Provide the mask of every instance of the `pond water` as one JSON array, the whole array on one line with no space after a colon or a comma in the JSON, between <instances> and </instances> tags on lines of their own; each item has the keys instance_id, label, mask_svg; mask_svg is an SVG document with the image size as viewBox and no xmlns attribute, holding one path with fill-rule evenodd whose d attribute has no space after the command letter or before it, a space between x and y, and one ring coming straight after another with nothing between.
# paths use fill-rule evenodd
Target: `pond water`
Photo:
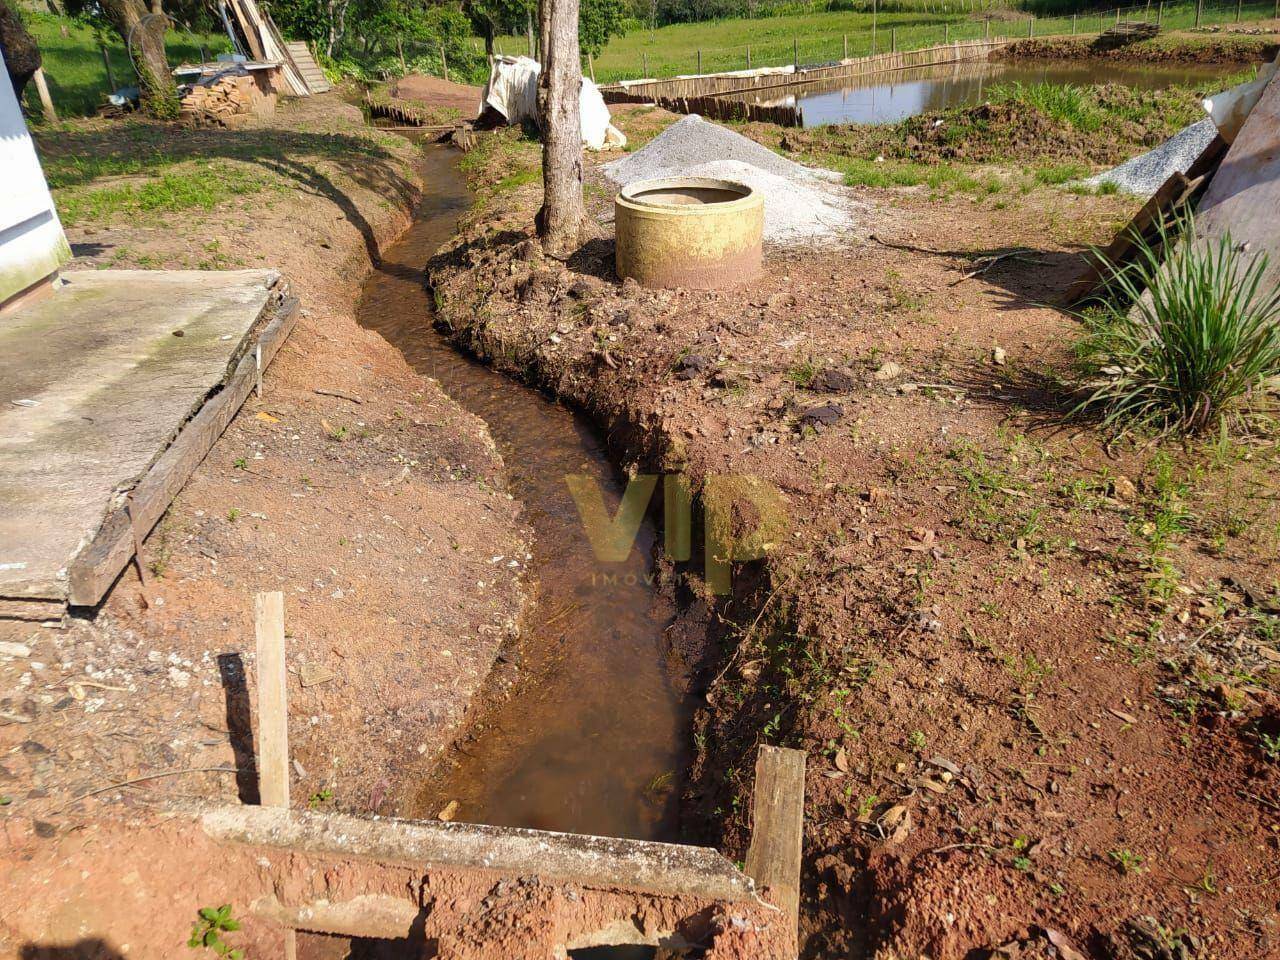
<instances>
[{"instance_id":1,"label":"pond water","mask_svg":"<svg viewBox=\"0 0 1280 960\"><path fill-rule=\"evenodd\" d=\"M1175 85L1189 85L1207 92L1217 89L1217 81L1242 69L1240 64L1104 64L1096 62L1074 63L1052 61L1028 63L969 63L897 71L869 77L841 79L827 83L759 91L756 102L777 105L800 105L805 127L839 123L891 123L921 113L983 102L992 85L1018 82L1086 85L1117 82L1138 89L1160 89Z\"/></svg>"}]
</instances>

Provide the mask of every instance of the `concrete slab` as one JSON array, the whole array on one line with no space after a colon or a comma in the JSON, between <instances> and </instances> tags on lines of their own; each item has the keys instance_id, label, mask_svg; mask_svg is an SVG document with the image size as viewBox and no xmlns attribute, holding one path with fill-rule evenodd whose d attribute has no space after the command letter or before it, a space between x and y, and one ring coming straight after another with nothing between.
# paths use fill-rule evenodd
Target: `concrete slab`
<instances>
[{"instance_id":1,"label":"concrete slab","mask_svg":"<svg viewBox=\"0 0 1280 960\"><path fill-rule=\"evenodd\" d=\"M183 426L226 379L248 345L250 334L272 300L279 275L272 270L237 271L83 271L64 274L65 284L55 295L0 320L0 600L66 602L69 595L68 566L74 556L91 541L107 515L167 449Z\"/></svg>"}]
</instances>

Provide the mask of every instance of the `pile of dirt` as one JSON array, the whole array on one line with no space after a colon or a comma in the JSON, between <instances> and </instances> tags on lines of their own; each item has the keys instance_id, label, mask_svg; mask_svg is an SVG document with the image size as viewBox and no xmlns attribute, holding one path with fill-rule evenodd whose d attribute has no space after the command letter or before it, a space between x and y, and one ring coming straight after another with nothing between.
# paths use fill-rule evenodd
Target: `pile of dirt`
<instances>
[{"instance_id":1,"label":"pile of dirt","mask_svg":"<svg viewBox=\"0 0 1280 960\"><path fill-rule=\"evenodd\" d=\"M959 161L974 163L1007 163L1076 161L1092 164L1116 164L1158 145L1195 118L1196 104L1184 91L1141 91L1115 84L1091 88L1090 95L1100 123L1097 129L1082 129L1050 116L1030 104L1011 97L970 107L923 113L894 124L872 125L847 124L786 131L778 141L786 151L819 156L827 155L869 159L877 157L918 162ZM753 135L778 137L775 130L752 128Z\"/></svg>"},{"instance_id":2,"label":"pile of dirt","mask_svg":"<svg viewBox=\"0 0 1280 960\"><path fill-rule=\"evenodd\" d=\"M1218 36L1211 38L1194 38L1162 36L1150 40L1140 41L1117 47L1099 43L1097 37L1068 37L1018 40L994 55L996 59L1014 61L1037 60L1071 60L1092 59L1127 62L1160 63L1242 64L1274 58L1277 48L1275 37Z\"/></svg>"},{"instance_id":3,"label":"pile of dirt","mask_svg":"<svg viewBox=\"0 0 1280 960\"><path fill-rule=\"evenodd\" d=\"M448 81L437 77L419 74L409 74L394 83L389 90L390 96L397 99L416 101L436 108L457 110L463 119L470 119L479 114L482 94L480 87Z\"/></svg>"}]
</instances>

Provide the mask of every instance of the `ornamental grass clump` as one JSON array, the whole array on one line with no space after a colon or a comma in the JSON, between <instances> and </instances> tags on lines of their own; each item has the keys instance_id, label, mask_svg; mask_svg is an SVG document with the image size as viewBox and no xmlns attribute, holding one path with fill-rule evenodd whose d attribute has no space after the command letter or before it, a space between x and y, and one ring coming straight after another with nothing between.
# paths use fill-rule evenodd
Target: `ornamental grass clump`
<instances>
[{"instance_id":1,"label":"ornamental grass clump","mask_svg":"<svg viewBox=\"0 0 1280 960\"><path fill-rule=\"evenodd\" d=\"M1100 413L1104 424L1121 432L1132 430L1194 434L1212 427L1252 425L1272 407L1280 375L1280 288L1264 282L1268 257L1239 250L1229 236L1196 241L1193 221L1189 216L1170 230L1163 230L1155 242L1139 242L1135 261L1110 271L1111 304L1081 316L1090 328L1078 351L1089 379L1084 388L1088 395L1076 410Z\"/></svg>"}]
</instances>

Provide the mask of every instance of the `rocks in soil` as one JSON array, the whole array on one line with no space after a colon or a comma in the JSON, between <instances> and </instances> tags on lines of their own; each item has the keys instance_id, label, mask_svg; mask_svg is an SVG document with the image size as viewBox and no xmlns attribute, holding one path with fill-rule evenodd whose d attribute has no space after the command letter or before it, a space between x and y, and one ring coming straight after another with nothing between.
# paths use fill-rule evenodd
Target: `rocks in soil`
<instances>
[{"instance_id":1,"label":"rocks in soil","mask_svg":"<svg viewBox=\"0 0 1280 960\"><path fill-rule=\"evenodd\" d=\"M676 368L676 378L682 380L690 380L701 374L711 367L711 360L703 354L691 353L681 359Z\"/></svg>"},{"instance_id":2,"label":"rocks in soil","mask_svg":"<svg viewBox=\"0 0 1280 960\"><path fill-rule=\"evenodd\" d=\"M902 375L903 369L900 365L893 361L888 361L883 364L874 372L873 377L876 381L883 382L888 382L897 378Z\"/></svg>"},{"instance_id":3,"label":"rocks in soil","mask_svg":"<svg viewBox=\"0 0 1280 960\"><path fill-rule=\"evenodd\" d=\"M830 426L840 421L846 415L843 406L837 403L833 403L811 408L800 415L800 425L804 427L819 428Z\"/></svg>"},{"instance_id":4,"label":"rocks in soil","mask_svg":"<svg viewBox=\"0 0 1280 960\"><path fill-rule=\"evenodd\" d=\"M829 393L843 393L852 391L857 383L848 371L836 368L827 368L820 371L809 381L807 388L811 391Z\"/></svg>"}]
</instances>

